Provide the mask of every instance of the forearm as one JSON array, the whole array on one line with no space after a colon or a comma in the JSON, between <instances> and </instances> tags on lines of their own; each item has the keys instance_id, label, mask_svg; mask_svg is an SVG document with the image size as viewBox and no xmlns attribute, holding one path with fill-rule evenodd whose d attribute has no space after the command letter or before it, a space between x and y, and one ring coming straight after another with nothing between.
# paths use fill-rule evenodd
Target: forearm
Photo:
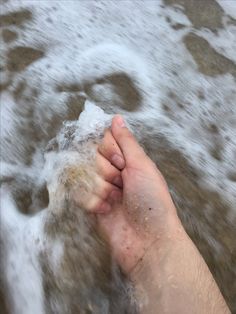
<instances>
[{"instance_id":1,"label":"forearm","mask_svg":"<svg viewBox=\"0 0 236 314\"><path fill-rule=\"evenodd\" d=\"M137 267L132 274L131 279L133 280L137 295L138 302L140 303L140 313L150 314L163 313L194 313L221 314L230 312L206 264L198 251L186 233L182 231L180 236L168 239L163 247L159 243L144 255L143 260Z\"/></svg>"}]
</instances>

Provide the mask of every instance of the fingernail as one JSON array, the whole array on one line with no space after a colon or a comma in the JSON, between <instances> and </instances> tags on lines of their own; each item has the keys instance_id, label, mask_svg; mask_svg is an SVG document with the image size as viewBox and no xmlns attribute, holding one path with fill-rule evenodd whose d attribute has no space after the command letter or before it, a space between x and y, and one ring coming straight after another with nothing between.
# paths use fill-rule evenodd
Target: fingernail
<instances>
[{"instance_id":1,"label":"fingernail","mask_svg":"<svg viewBox=\"0 0 236 314\"><path fill-rule=\"evenodd\" d=\"M109 203L105 202L103 203L102 203L98 211L96 212L99 213L106 213L110 211L111 209L111 205Z\"/></svg>"},{"instance_id":2,"label":"fingernail","mask_svg":"<svg viewBox=\"0 0 236 314\"><path fill-rule=\"evenodd\" d=\"M122 197L122 193L120 191L114 190L110 193L109 197L111 200L116 202L120 201Z\"/></svg>"},{"instance_id":3,"label":"fingernail","mask_svg":"<svg viewBox=\"0 0 236 314\"><path fill-rule=\"evenodd\" d=\"M119 115L118 115L116 119L117 125L120 127L125 127L125 123L123 117Z\"/></svg>"},{"instance_id":4,"label":"fingernail","mask_svg":"<svg viewBox=\"0 0 236 314\"><path fill-rule=\"evenodd\" d=\"M118 154L114 154L111 158L112 164L119 169L123 169L125 166L125 162L123 158L119 155Z\"/></svg>"},{"instance_id":5,"label":"fingernail","mask_svg":"<svg viewBox=\"0 0 236 314\"><path fill-rule=\"evenodd\" d=\"M116 186L121 187L123 186L123 182L121 176L118 176L114 178L113 181L113 182Z\"/></svg>"}]
</instances>

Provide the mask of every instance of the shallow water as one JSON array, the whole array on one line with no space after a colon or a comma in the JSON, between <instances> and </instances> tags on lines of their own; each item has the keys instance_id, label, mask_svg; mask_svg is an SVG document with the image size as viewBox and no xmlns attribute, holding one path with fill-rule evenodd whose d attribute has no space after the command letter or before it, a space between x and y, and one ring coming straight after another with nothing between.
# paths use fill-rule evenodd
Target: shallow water
<instances>
[{"instance_id":1,"label":"shallow water","mask_svg":"<svg viewBox=\"0 0 236 314\"><path fill-rule=\"evenodd\" d=\"M167 179L184 225L205 258L232 310L236 311L234 296L236 292L236 206L236 172L235 168L236 148L236 6L234 1L227 0L217 1L171 0L155 1L4 1L0 11L1 53L0 65L1 69L1 131L2 159L10 164L19 163L31 167L32 176L39 174L43 162L42 152L51 138L55 136L63 121L76 119L82 110L85 97L89 98L109 113L120 112L132 120L140 139Z\"/></svg>"}]
</instances>

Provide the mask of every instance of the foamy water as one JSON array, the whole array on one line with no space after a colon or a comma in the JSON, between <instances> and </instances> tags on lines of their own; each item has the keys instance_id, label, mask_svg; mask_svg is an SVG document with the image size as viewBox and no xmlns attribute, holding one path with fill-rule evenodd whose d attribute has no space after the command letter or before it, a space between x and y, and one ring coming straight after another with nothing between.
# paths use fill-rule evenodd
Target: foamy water
<instances>
[{"instance_id":1,"label":"foamy water","mask_svg":"<svg viewBox=\"0 0 236 314\"><path fill-rule=\"evenodd\" d=\"M60 81L64 84L74 83L94 79L102 75L125 68L128 73L133 71L142 76L141 80L145 81L154 99L152 105L157 108L157 116L162 111L162 103L168 103L172 111L171 118L167 117L168 125L161 131L169 135L171 142L181 148L184 153L188 155L191 163L204 173L203 180L213 188L218 190L228 200L234 203L236 195L235 183L228 179L229 174L235 171L234 163L236 142L236 131L235 80L232 75L227 73L213 77L203 75L197 70L197 66L190 53L189 54L181 38L192 29L189 19L179 10L172 7L164 8L159 1L149 1L145 3L126 1L124 6L118 2L108 1L101 1L97 2L87 1L50 2L46 1L37 2L33 1L11 1L3 6L2 13L6 13L11 10L28 9L33 12L33 20L18 32L19 38L13 45L31 46L45 51L45 57L31 65L30 72L17 73L15 77L23 76L32 81L31 86L37 85L38 81L42 81L45 95L41 96L48 101L54 97L62 97L61 94L50 94L50 90L55 88L55 81ZM215 34L206 29L200 29L195 32L209 41L216 50L235 61L236 40L235 31L235 25L227 25L225 21L226 28L221 29ZM93 48L98 44L102 43L119 44L133 50L147 67L145 70L141 63L138 69L131 65L136 62L127 50L119 51L115 45L113 55L112 50L103 56L100 51L103 47ZM216 124L219 130L216 141L221 142L222 154L220 162L210 155L213 144L212 134L205 129L210 124ZM234 8L232 1L221 1L220 4L233 16ZM173 31L166 17L171 19L172 23L182 23L185 27L177 31ZM9 102L2 99L2 113L7 121ZM109 90L103 95L96 91L100 98L99 102L109 99ZM177 107L178 102L184 105L184 110ZM199 93L204 94L204 99L199 99ZM5 45L0 49L7 50L9 46ZM122 54L126 56L127 64L123 60ZM119 54L122 61L118 64ZM149 79L153 83L150 88ZM175 95L173 100L169 95Z\"/></svg>"},{"instance_id":2,"label":"foamy water","mask_svg":"<svg viewBox=\"0 0 236 314\"><path fill-rule=\"evenodd\" d=\"M20 21L19 25L5 24L2 29L7 29L18 34L14 40L6 41L2 32L1 57L1 84L8 87L2 89L1 98L1 116L2 158L1 171L3 176L19 174L23 172L40 185L43 180L41 172L44 166L43 152L49 140L56 135L52 130L59 130L63 121L67 119L67 103L71 97L87 98L108 113L122 113L132 120L144 121L167 138L173 146L181 152L199 175L201 186L218 193L231 209L227 214L226 220L233 220L236 216L236 170L235 166L236 152L236 25L236 7L234 1L220 0L216 3L220 4L218 23L214 30L204 25L200 27L195 25L194 19L176 0L176 5L169 6L167 1L74 1L25 1L15 0L4 3L1 8L2 16L14 11L28 10L33 16ZM31 63L23 68L11 63L10 51L19 46L30 47L41 52ZM33 121L37 139L32 145L30 162L25 161L26 151L25 144L28 116L28 107L33 105L35 109L30 117ZM124 82L125 86L131 85L139 91L139 95L133 94L131 103L126 93L121 95L111 82L117 73L125 73L130 80ZM93 116L81 115L88 127L84 134L87 136ZM23 79L27 83L22 92L15 93ZM94 119L99 119L99 110L94 108ZM80 111L77 107L72 119L77 119ZM25 130L21 134L18 127L19 120L23 131L26 124ZM39 300L38 313L42 312L42 305ZM22 229L13 236L16 241ZM9 205L0 205L3 209ZM17 224L25 224L19 220ZM7 213L3 218L7 220Z\"/></svg>"}]
</instances>

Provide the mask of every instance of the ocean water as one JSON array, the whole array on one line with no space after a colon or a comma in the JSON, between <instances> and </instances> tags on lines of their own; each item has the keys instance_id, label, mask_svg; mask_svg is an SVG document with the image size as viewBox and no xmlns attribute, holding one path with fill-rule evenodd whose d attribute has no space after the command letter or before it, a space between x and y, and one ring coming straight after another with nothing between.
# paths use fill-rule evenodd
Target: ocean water
<instances>
[{"instance_id":1,"label":"ocean water","mask_svg":"<svg viewBox=\"0 0 236 314\"><path fill-rule=\"evenodd\" d=\"M130 122L139 139L147 144L151 157L156 156L157 162L167 179L177 203L196 212L179 211L186 228L199 247L209 265L217 269L214 274L232 309L236 311L236 305L233 299L234 292L230 282L236 275L235 263L236 249L235 239L236 205L236 53L236 2L231 0L207 1L178 0L152 1L110 0L52 1L10 0L1 2L0 31L1 135L1 180L19 176L27 176L27 180L39 186L44 162L43 154L48 142L57 135L64 121L77 120L87 98L107 113L122 113ZM8 215L7 205L1 205L1 225L10 220L13 230L19 215L24 221L26 213L40 212L41 205L14 213L14 219ZM12 235L12 243L17 239L24 228L19 227ZM158 135L165 138L167 144L160 143ZM95 109L94 116L100 116ZM209 247L212 251L208 257ZM220 270L225 266L226 272ZM89 119L84 123L89 125Z\"/></svg>"}]
</instances>

